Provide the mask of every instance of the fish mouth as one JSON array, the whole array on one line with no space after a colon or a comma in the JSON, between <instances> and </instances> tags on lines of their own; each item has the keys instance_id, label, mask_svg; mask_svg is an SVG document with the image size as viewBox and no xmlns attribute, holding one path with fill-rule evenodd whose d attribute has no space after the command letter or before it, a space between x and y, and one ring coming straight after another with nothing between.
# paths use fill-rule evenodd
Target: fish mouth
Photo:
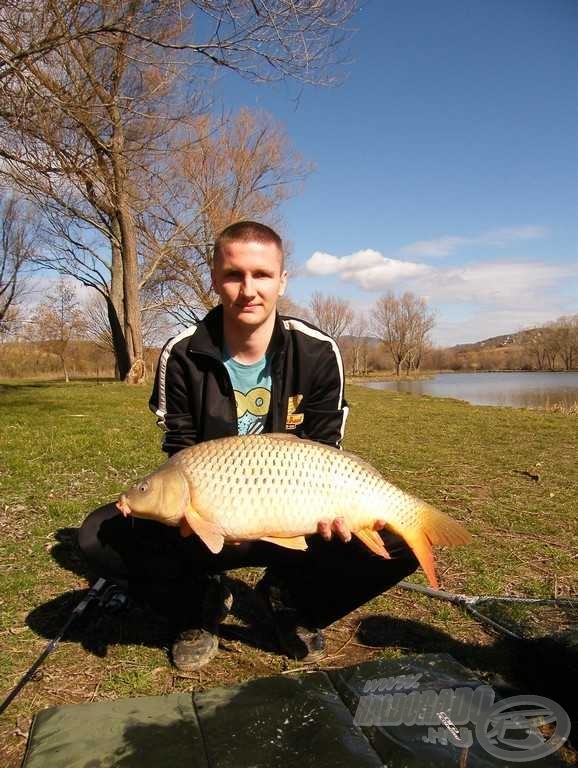
<instances>
[{"instance_id":1,"label":"fish mouth","mask_svg":"<svg viewBox=\"0 0 578 768\"><path fill-rule=\"evenodd\" d=\"M131 515L131 510L125 495L123 494L120 498L115 505L123 515L125 518Z\"/></svg>"}]
</instances>

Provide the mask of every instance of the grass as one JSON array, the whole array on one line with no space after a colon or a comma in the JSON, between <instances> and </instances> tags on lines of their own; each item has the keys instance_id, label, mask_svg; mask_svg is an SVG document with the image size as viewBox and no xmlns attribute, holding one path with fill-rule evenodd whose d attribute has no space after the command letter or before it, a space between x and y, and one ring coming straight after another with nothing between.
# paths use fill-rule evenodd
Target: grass
<instances>
[{"instance_id":1,"label":"grass","mask_svg":"<svg viewBox=\"0 0 578 768\"><path fill-rule=\"evenodd\" d=\"M578 443L575 417L562 414L505 408L473 407L463 402L374 391L352 384L348 391L351 412L345 447L369 460L391 482L423 498L465 523L474 538L468 547L435 552L443 588L461 593L553 597L576 596L576 489L578 485ZM0 595L0 698L4 697L62 625L85 590L87 573L75 547L75 530L87 514L162 461L159 432L147 407L148 389L113 383L10 382L0 385L0 558L3 574ZM209 687L300 667L273 652L265 637L254 648L244 623L233 617L227 626L218 663L187 680L175 675L166 662L167 638L148 613L136 610L126 617L95 616L75 628L0 719L0 765L11 768L20 764L32 715L44 706ZM515 675L511 648L457 607L396 588L328 629L330 666L340 666L385 655L397 656L409 652L448 651L483 675ZM233 574L231 584L237 596L251 600L248 589L259 577L259 569ZM411 580L425 583L420 571ZM548 626L556 624L549 611Z\"/></svg>"}]
</instances>

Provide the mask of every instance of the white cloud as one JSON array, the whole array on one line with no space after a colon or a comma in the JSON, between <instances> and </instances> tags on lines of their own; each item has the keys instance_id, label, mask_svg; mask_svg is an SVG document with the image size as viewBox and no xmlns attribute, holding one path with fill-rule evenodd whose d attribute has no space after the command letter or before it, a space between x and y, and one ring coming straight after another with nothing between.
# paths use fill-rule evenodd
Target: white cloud
<instances>
[{"instance_id":1,"label":"white cloud","mask_svg":"<svg viewBox=\"0 0 578 768\"><path fill-rule=\"evenodd\" d=\"M467 244L471 239L455 236L445 236L435 240L425 241L418 241L403 247L400 252L419 257L440 257L449 255L462 245Z\"/></svg>"},{"instance_id":2,"label":"white cloud","mask_svg":"<svg viewBox=\"0 0 578 768\"><path fill-rule=\"evenodd\" d=\"M398 280L414 277L430 270L428 266L408 261L403 261L385 257L380 252L370 249L365 249L343 257L337 257L324 252L315 252L305 264L305 273L311 276L326 276L332 274L340 274L342 281L352 282L366 290L381 290Z\"/></svg>"},{"instance_id":3,"label":"white cloud","mask_svg":"<svg viewBox=\"0 0 578 768\"><path fill-rule=\"evenodd\" d=\"M559 265L533 261L517 262L504 261L479 263L456 268L431 270L429 274L414 281L411 289L431 300L462 302L477 302L486 304L524 306L539 308L547 292L565 279L578 275L578 265Z\"/></svg>"},{"instance_id":4,"label":"white cloud","mask_svg":"<svg viewBox=\"0 0 578 768\"><path fill-rule=\"evenodd\" d=\"M344 257L337 257L327 253L318 251L314 253L306 263L305 268L307 274L319 276L339 273L347 270L348 273L372 267L383 262L384 257L377 251L370 249L364 249Z\"/></svg>"},{"instance_id":5,"label":"white cloud","mask_svg":"<svg viewBox=\"0 0 578 768\"><path fill-rule=\"evenodd\" d=\"M441 257L450 255L462 247L476 245L485 245L497 247L503 247L517 241L523 241L542 238L547 235L547 230L540 226L503 228L487 231L477 235L468 237L447 235L433 240L417 241L401 248L401 252L412 256L425 257Z\"/></svg>"}]
</instances>

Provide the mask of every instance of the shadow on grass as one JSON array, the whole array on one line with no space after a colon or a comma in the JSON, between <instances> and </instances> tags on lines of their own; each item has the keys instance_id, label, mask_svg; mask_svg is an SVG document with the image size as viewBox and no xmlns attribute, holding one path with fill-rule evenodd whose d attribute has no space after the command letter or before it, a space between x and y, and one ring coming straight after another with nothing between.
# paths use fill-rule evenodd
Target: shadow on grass
<instances>
[{"instance_id":1,"label":"shadow on grass","mask_svg":"<svg viewBox=\"0 0 578 768\"><path fill-rule=\"evenodd\" d=\"M64 638L68 642L78 642L85 651L100 657L106 657L109 646L118 645L139 645L147 647L160 648L170 646L174 638L167 621L144 605L131 601L126 609L112 614L95 600L81 617L71 625ZM234 608L230 613L242 623L220 624L219 635L226 641L238 641L251 647L269 652L276 652L272 631L253 591L242 580L226 578L225 582L234 596ZM26 623L37 635L50 639L56 638L76 607L86 595L86 590L72 590L39 606L28 614Z\"/></svg>"},{"instance_id":2,"label":"shadow on grass","mask_svg":"<svg viewBox=\"0 0 578 768\"><path fill-rule=\"evenodd\" d=\"M167 621L144 604L130 600L127 609L113 614L96 601L89 606L84 615L74 622L65 635L66 642L79 642L85 651L104 658L110 645L141 645L160 648L171 644L173 639ZM225 640L238 641L258 649L274 652L276 647L265 609L252 589L243 581L237 578L223 577L223 582L233 595L233 607L231 614L239 623L221 624L219 634ZM26 624L37 634L48 639L54 639L63 628L73 611L86 595L86 590L73 590L49 601L33 610L27 617ZM61 568L69 571L86 580L88 584L94 584L100 575L91 571L77 543L78 528L63 528L55 532L56 542L51 550L51 555Z\"/></svg>"}]
</instances>

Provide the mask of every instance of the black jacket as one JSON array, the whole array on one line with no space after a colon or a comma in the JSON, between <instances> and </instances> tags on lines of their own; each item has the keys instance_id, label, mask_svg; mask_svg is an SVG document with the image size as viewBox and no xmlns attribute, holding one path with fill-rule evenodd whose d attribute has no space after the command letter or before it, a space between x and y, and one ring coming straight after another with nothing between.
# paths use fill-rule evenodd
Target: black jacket
<instances>
[{"instance_id":1,"label":"black jacket","mask_svg":"<svg viewBox=\"0 0 578 768\"><path fill-rule=\"evenodd\" d=\"M220 306L213 310L196 326L187 329L167 342L159 359L150 406L157 416L157 423L166 430L162 449L170 455L190 445L203 441L237 434L237 415L233 388L223 361L223 329L222 310ZM340 353L335 340L303 320L278 315L268 352L271 358L272 392L265 432L288 432L334 446L341 446L348 409L344 396L344 371Z\"/></svg>"}]
</instances>

